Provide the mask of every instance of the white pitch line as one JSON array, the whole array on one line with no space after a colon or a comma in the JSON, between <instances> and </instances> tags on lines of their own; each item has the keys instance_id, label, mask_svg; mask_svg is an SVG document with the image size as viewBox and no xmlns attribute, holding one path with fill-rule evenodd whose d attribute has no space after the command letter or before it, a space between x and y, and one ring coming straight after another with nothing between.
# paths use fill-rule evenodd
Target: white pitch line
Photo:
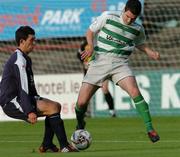
<instances>
[{"instance_id":1,"label":"white pitch line","mask_svg":"<svg viewBox=\"0 0 180 157\"><path fill-rule=\"evenodd\" d=\"M130 141L126 140L128 141L124 140L111 140L113 141L109 140L103 140L101 141L97 140L92 142L103 143L148 143L151 141ZM157 143L180 143L180 140L161 140Z\"/></svg>"},{"instance_id":2,"label":"white pitch line","mask_svg":"<svg viewBox=\"0 0 180 157\"><path fill-rule=\"evenodd\" d=\"M24 141L18 141L4 140L0 140L0 143L39 143L41 141L28 141L30 140Z\"/></svg>"},{"instance_id":3,"label":"white pitch line","mask_svg":"<svg viewBox=\"0 0 180 157\"><path fill-rule=\"evenodd\" d=\"M151 141L135 141L121 140L94 140L93 143L148 143ZM0 143L38 143L41 141L29 141L31 140L24 141L20 140L22 141L15 140L17 141L9 140L0 140ZM161 140L157 143L180 143L180 140Z\"/></svg>"}]
</instances>

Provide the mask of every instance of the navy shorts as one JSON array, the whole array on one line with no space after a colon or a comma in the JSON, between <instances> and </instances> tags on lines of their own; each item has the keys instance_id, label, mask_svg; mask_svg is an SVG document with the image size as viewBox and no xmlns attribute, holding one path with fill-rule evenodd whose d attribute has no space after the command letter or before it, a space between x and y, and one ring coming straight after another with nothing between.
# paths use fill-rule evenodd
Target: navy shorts
<instances>
[{"instance_id":1,"label":"navy shorts","mask_svg":"<svg viewBox=\"0 0 180 157\"><path fill-rule=\"evenodd\" d=\"M28 117L27 116L22 110L22 109L17 107L16 104L15 104L11 102L10 102L6 104L2 107L2 108L5 114L10 117L13 118L27 121Z\"/></svg>"},{"instance_id":2,"label":"navy shorts","mask_svg":"<svg viewBox=\"0 0 180 157\"><path fill-rule=\"evenodd\" d=\"M2 107L3 110L6 115L12 118L17 119L23 120L28 122L28 117L23 111L19 103L15 97L11 102L8 103L3 106ZM40 97L35 97L36 102L38 100L44 99ZM34 107L36 111L36 106L34 106Z\"/></svg>"}]
</instances>

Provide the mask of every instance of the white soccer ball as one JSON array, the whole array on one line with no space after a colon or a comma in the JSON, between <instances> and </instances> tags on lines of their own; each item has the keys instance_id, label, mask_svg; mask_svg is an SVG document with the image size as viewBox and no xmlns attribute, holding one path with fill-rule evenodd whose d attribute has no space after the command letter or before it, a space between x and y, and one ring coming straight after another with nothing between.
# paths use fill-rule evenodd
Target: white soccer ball
<instances>
[{"instance_id":1,"label":"white soccer ball","mask_svg":"<svg viewBox=\"0 0 180 157\"><path fill-rule=\"evenodd\" d=\"M91 144L92 140L91 134L86 130L81 129L77 130L72 134L71 139L72 145L79 150L83 150L87 149Z\"/></svg>"}]
</instances>

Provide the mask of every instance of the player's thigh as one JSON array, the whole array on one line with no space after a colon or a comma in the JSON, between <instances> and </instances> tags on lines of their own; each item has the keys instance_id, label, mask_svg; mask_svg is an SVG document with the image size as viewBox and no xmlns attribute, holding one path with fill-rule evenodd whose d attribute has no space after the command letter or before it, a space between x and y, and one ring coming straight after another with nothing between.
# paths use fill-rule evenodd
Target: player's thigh
<instances>
[{"instance_id":1,"label":"player's thigh","mask_svg":"<svg viewBox=\"0 0 180 157\"><path fill-rule=\"evenodd\" d=\"M47 116L55 113L60 112L61 108L61 106L58 102L50 100L51 99L43 98L39 99L41 100L37 100L37 108L38 116Z\"/></svg>"},{"instance_id":2,"label":"player's thigh","mask_svg":"<svg viewBox=\"0 0 180 157\"><path fill-rule=\"evenodd\" d=\"M78 99L78 103L79 105L83 105L89 102L89 101L92 96L96 91L99 87L99 86L94 85L87 83L83 82L79 92Z\"/></svg>"},{"instance_id":3,"label":"player's thigh","mask_svg":"<svg viewBox=\"0 0 180 157\"><path fill-rule=\"evenodd\" d=\"M124 90L133 98L139 95L140 93L136 80L134 76L128 76L119 81L118 82L117 84Z\"/></svg>"}]
</instances>

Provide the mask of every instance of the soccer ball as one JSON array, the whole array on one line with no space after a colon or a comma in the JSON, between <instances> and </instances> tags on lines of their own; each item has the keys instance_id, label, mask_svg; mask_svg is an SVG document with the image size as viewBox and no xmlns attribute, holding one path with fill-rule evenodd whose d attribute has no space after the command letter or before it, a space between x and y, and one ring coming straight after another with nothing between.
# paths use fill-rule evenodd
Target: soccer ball
<instances>
[{"instance_id":1,"label":"soccer ball","mask_svg":"<svg viewBox=\"0 0 180 157\"><path fill-rule=\"evenodd\" d=\"M71 139L72 145L79 150L83 150L87 149L91 144L92 140L91 134L86 130L81 129L77 130L72 134Z\"/></svg>"}]
</instances>

